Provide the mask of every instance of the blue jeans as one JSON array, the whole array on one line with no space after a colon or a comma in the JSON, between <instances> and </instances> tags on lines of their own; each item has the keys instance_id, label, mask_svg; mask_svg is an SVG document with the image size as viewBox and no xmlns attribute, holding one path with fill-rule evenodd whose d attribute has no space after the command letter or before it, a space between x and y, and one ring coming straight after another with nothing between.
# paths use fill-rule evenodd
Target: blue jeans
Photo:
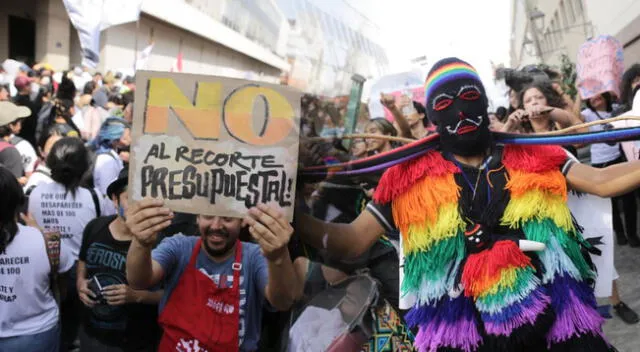
<instances>
[{"instance_id":1,"label":"blue jeans","mask_svg":"<svg viewBox=\"0 0 640 352\"><path fill-rule=\"evenodd\" d=\"M52 329L39 333L30 335L26 335L4 338L0 338L0 351L40 352L59 352L60 328L59 324Z\"/></svg>"}]
</instances>

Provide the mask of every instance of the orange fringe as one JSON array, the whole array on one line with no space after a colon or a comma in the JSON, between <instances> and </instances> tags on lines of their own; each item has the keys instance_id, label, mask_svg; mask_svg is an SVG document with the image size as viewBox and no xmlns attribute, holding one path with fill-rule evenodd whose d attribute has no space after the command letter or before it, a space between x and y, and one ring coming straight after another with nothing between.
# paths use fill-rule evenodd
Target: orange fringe
<instances>
[{"instance_id":1,"label":"orange fringe","mask_svg":"<svg viewBox=\"0 0 640 352\"><path fill-rule=\"evenodd\" d=\"M488 290L500 280L502 271L507 269L516 268L523 268L531 265L531 259L520 250L515 242L507 240L496 242L491 249L480 252L469 256L463 270L462 279L466 295L475 297Z\"/></svg>"},{"instance_id":2,"label":"orange fringe","mask_svg":"<svg viewBox=\"0 0 640 352\"><path fill-rule=\"evenodd\" d=\"M512 197L519 197L532 190L538 190L561 196L565 202L567 199L567 187L565 178L559 170L545 171L546 172L534 173L507 168L510 178L506 186L506 188L510 190Z\"/></svg>"},{"instance_id":3,"label":"orange fringe","mask_svg":"<svg viewBox=\"0 0 640 352\"><path fill-rule=\"evenodd\" d=\"M432 225L436 220L440 208L445 204L457 204L459 197L460 190L455 181L453 174L435 177L425 177L416 183L406 192L398 196L393 202L392 210L395 223L399 227L405 227L411 224L423 224Z\"/></svg>"},{"instance_id":4,"label":"orange fringe","mask_svg":"<svg viewBox=\"0 0 640 352\"><path fill-rule=\"evenodd\" d=\"M374 195L374 202L381 204L385 204L390 202L400 195L410 191L414 184L427 176L437 177L438 176L444 176L458 172L457 167L452 163L444 159L442 155L436 151L431 151L423 156L407 162L391 167L384 173L379 182Z\"/></svg>"}]
</instances>

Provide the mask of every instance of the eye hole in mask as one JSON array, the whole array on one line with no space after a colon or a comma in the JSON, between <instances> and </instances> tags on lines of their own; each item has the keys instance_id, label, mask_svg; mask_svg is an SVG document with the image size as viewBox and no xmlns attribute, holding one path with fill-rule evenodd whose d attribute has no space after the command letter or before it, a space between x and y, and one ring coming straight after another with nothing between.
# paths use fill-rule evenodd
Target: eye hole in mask
<instances>
[{"instance_id":1,"label":"eye hole in mask","mask_svg":"<svg viewBox=\"0 0 640 352\"><path fill-rule=\"evenodd\" d=\"M474 90L470 91L469 91L462 93L459 97L460 99L470 101L478 100L481 96L482 95L478 92Z\"/></svg>"},{"instance_id":2,"label":"eye hole in mask","mask_svg":"<svg viewBox=\"0 0 640 352\"><path fill-rule=\"evenodd\" d=\"M445 97L438 99L437 100L434 105L434 110L437 111L442 111L446 109L453 104L453 99L449 98L443 98Z\"/></svg>"}]
</instances>

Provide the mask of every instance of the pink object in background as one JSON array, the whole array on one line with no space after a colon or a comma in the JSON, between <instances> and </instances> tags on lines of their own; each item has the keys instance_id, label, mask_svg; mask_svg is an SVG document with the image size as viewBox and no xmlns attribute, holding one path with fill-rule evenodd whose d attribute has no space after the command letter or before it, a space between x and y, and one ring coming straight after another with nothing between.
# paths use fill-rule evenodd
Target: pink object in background
<instances>
[{"instance_id":1,"label":"pink object in background","mask_svg":"<svg viewBox=\"0 0 640 352\"><path fill-rule=\"evenodd\" d=\"M576 83L581 99L586 100L606 92L610 92L619 98L620 94L619 89L620 82L624 69L623 48L619 41L613 37L608 35L601 35L584 43L579 50L576 63L577 77Z\"/></svg>"},{"instance_id":2,"label":"pink object in background","mask_svg":"<svg viewBox=\"0 0 640 352\"><path fill-rule=\"evenodd\" d=\"M413 101L420 102L424 101L424 86L414 87L400 90L392 92L385 92L385 94L390 94L396 98L396 104L398 103L401 97L407 93L411 93L411 97ZM394 120L392 113L385 107L383 107L385 115L385 117L388 121L393 122Z\"/></svg>"}]
</instances>

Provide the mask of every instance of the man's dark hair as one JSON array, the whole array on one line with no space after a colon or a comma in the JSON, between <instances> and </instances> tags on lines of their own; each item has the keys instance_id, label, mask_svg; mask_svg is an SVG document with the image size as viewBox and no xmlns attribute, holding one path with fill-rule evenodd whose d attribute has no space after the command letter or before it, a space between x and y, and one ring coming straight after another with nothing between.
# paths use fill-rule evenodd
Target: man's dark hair
<instances>
[{"instance_id":1,"label":"man's dark hair","mask_svg":"<svg viewBox=\"0 0 640 352\"><path fill-rule=\"evenodd\" d=\"M0 138L3 138L11 135L12 133L12 132L8 124L7 125L1 126L0 127Z\"/></svg>"}]
</instances>

